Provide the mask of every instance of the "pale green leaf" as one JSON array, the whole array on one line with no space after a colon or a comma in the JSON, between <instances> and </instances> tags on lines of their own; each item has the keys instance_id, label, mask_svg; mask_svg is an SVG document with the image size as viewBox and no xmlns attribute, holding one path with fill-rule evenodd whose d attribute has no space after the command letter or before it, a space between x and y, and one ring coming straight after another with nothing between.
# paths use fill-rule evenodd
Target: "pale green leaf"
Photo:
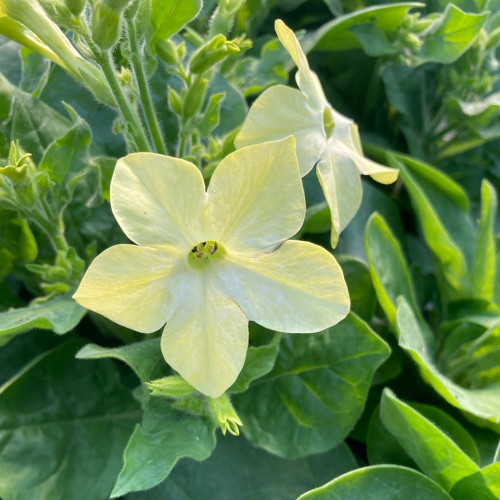
<instances>
[{"instance_id":1,"label":"pale green leaf","mask_svg":"<svg viewBox=\"0 0 500 500\"><path fill-rule=\"evenodd\" d=\"M381 419L386 428L395 436L400 444L412 459L416 462L420 469L431 477L446 490L450 491L453 485L459 480L478 471L480 467L474 462L459 448L457 444L429 420L405 403L396 398L392 391L385 389L382 397L380 412Z\"/></svg>"}]
</instances>

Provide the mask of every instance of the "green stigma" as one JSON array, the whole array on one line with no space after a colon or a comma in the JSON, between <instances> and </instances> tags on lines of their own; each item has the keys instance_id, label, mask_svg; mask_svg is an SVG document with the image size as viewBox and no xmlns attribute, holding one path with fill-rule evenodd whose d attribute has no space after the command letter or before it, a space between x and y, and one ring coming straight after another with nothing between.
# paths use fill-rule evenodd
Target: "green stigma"
<instances>
[{"instance_id":1,"label":"green stigma","mask_svg":"<svg viewBox=\"0 0 500 500\"><path fill-rule=\"evenodd\" d=\"M188 261L191 265L195 267L199 267L207 264L222 256L225 251L222 246L218 242L214 241L204 241L194 246L191 250L188 256Z\"/></svg>"},{"instance_id":2,"label":"green stigma","mask_svg":"<svg viewBox=\"0 0 500 500\"><path fill-rule=\"evenodd\" d=\"M335 126L333 115L331 108L328 106L324 108L323 117L323 121L324 129L328 140L329 136L330 137L333 130Z\"/></svg>"}]
</instances>

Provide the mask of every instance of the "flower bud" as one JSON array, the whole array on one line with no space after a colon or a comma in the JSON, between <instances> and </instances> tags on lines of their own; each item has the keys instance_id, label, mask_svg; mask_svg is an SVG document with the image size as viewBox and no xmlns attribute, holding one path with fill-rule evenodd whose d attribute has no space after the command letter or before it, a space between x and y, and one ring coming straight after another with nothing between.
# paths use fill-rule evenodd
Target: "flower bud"
<instances>
[{"instance_id":1,"label":"flower bud","mask_svg":"<svg viewBox=\"0 0 500 500\"><path fill-rule=\"evenodd\" d=\"M172 87L168 86L168 103L169 107L173 112L179 116L183 115L182 114L183 108L183 100L181 96Z\"/></svg>"},{"instance_id":2,"label":"flower bud","mask_svg":"<svg viewBox=\"0 0 500 500\"><path fill-rule=\"evenodd\" d=\"M120 10L116 10L108 6L104 0L98 0L94 6L92 14L92 39L97 46L103 50L108 50L115 46L120 39L122 26L122 14Z\"/></svg>"},{"instance_id":3,"label":"flower bud","mask_svg":"<svg viewBox=\"0 0 500 500\"><path fill-rule=\"evenodd\" d=\"M163 40L165 41L160 41L156 43L156 48L157 52L160 57L166 64L171 65L175 65L179 63L177 49L174 43L170 40Z\"/></svg>"},{"instance_id":4,"label":"flower bud","mask_svg":"<svg viewBox=\"0 0 500 500\"><path fill-rule=\"evenodd\" d=\"M200 76L198 76L193 83L188 89L184 101L183 113L185 119L189 119L195 115L199 112L202 106L204 101L209 80Z\"/></svg>"},{"instance_id":5,"label":"flower bud","mask_svg":"<svg viewBox=\"0 0 500 500\"><path fill-rule=\"evenodd\" d=\"M237 436L239 433L239 426L242 426L242 422L231 404L228 395L224 394L218 398L206 398L207 408L208 413L216 425L220 427L221 430L224 436L228 430L230 434Z\"/></svg>"},{"instance_id":6,"label":"flower bud","mask_svg":"<svg viewBox=\"0 0 500 500\"><path fill-rule=\"evenodd\" d=\"M201 74L207 71L230 54L239 52L240 50L237 44L233 41L228 41L224 35L219 34L197 49L192 56L189 63L189 69L192 73Z\"/></svg>"},{"instance_id":7,"label":"flower bud","mask_svg":"<svg viewBox=\"0 0 500 500\"><path fill-rule=\"evenodd\" d=\"M190 396L194 394L195 389L190 385L180 376L169 376L146 383L147 387L151 390L151 396L157 396L175 398L181 398Z\"/></svg>"}]
</instances>

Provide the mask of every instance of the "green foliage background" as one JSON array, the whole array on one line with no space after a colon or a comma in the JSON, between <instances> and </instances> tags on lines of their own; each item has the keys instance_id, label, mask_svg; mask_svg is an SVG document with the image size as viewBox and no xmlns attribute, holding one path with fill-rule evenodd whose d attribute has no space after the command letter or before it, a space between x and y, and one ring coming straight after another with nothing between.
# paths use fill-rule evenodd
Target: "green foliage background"
<instances>
[{"instance_id":1,"label":"green foliage background","mask_svg":"<svg viewBox=\"0 0 500 500\"><path fill-rule=\"evenodd\" d=\"M143 65L157 115L147 138L157 151L171 153L199 164L207 181L219 160L234 149L233 140L254 98L270 85L293 83L293 64L273 33L273 21L281 17L298 35L333 107L358 122L366 156L400 170L400 181L385 187L363 178L363 204L333 252L343 268L352 302L352 313L338 325L314 335L282 335L252 324L246 365L229 393L242 422L242 437L222 436L204 409L202 397L175 400L150 396L144 383L172 374L160 353L158 333L146 338L81 308L70 298L87 264L102 250L125 239L110 212L109 183L116 160L141 141L140 132L120 113L96 99L56 64L2 36L0 40L0 364L0 495L4 500L41 499L228 499L393 499L411 496L416 499L490 500L500 498L500 252L497 195L500 184L500 3L496 0L471 0L389 3L354 0L252 0L231 2L154 0ZM299 237L330 249L330 216L315 175L303 179L309 211ZM13 159L11 141L31 157L37 200L22 204L7 174ZM190 56L217 33L239 38L240 51L210 62ZM114 51L112 62L137 73L134 48L123 43ZM62 28L78 31L60 12L51 12ZM126 73L119 83L129 92Z\"/></svg>"}]
</instances>

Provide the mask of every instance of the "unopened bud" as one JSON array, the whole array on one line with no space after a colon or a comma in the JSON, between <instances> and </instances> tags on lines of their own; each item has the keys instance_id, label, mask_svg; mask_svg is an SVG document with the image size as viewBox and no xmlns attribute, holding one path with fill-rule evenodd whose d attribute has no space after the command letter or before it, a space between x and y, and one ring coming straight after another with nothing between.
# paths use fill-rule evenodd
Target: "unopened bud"
<instances>
[{"instance_id":1,"label":"unopened bud","mask_svg":"<svg viewBox=\"0 0 500 500\"><path fill-rule=\"evenodd\" d=\"M191 118L199 112L202 106L204 101L209 80L200 76L198 76L190 87L188 88L184 102L184 117L187 119Z\"/></svg>"},{"instance_id":2,"label":"unopened bud","mask_svg":"<svg viewBox=\"0 0 500 500\"><path fill-rule=\"evenodd\" d=\"M175 65L179 62L177 48L174 43L170 40L164 40L157 42L156 47L157 52L160 57L166 64L171 65Z\"/></svg>"},{"instance_id":3,"label":"unopened bud","mask_svg":"<svg viewBox=\"0 0 500 500\"><path fill-rule=\"evenodd\" d=\"M189 63L189 68L192 73L199 74L206 72L216 64L232 53L236 53L240 51L239 47L235 41L228 41L224 35L219 34L197 49L192 56Z\"/></svg>"},{"instance_id":4,"label":"unopened bud","mask_svg":"<svg viewBox=\"0 0 500 500\"><path fill-rule=\"evenodd\" d=\"M152 396L156 396L174 398L182 398L194 395L195 389L179 376L169 376L146 383L147 387L150 389Z\"/></svg>"},{"instance_id":5,"label":"unopened bud","mask_svg":"<svg viewBox=\"0 0 500 500\"><path fill-rule=\"evenodd\" d=\"M121 35L122 21L122 15L121 10L116 10L108 6L107 3L102 0L98 0L94 6L92 14L92 39L94 42L100 49L105 50L111 49L119 40Z\"/></svg>"},{"instance_id":6,"label":"unopened bud","mask_svg":"<svg viewBox=\"0 0 500 500\"><path fill-rule=\"evenodd\" d=\"M224 394L218 398L206 398L207 408L208 413L216 425L220 427L221 430L224 436L228 430L230 434L237 436L239 433L239 426L242 426L242 422L231 404L228 395Z\"/></svg>"}]
</instances>

